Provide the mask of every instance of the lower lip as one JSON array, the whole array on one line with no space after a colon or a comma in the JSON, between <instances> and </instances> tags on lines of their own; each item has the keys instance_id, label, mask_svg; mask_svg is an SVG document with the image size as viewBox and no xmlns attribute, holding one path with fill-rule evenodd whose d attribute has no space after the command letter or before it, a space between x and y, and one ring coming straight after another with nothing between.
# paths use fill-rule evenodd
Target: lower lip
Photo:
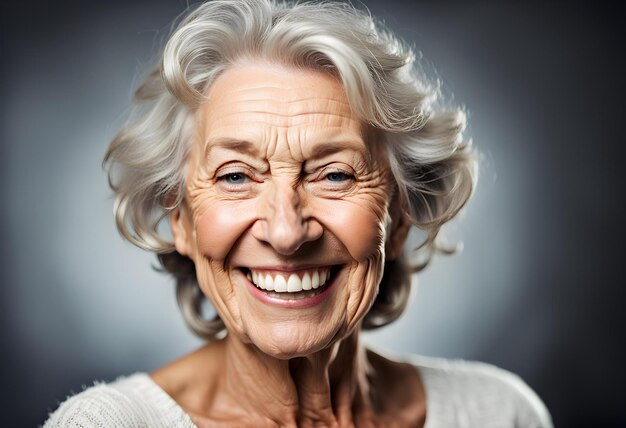
<instances>
[{"instance_id":1,"label":"lower lip","mask_svg":"<svg viewBox=\"0 0 626 428\"><path fill-rule=\"evenodd\" d=\"M337 274L335 274L331 282L322 293L311 297L294 299L286 299L270 296L256 287L253 283L246 279L249 288L252 294L259 300L264 303L269 305L283 308L298 309L312 307L322 302L328 298L337 278Z\"/></svg>"}]
</instances>

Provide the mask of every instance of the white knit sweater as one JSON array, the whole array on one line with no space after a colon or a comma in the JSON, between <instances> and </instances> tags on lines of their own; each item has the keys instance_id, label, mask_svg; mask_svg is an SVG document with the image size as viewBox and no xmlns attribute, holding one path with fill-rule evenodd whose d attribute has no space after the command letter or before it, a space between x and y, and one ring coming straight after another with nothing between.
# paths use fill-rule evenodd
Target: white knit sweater
<instances>
[{"instance_id":1,"label":"white knit sweater","mask_svg":"<svg viewBox=\"0 0 626 428\"><path fill-rule=\"evenodd\" d=\"M504 428L508 427L531 428L550 428L552 424L549 413L537 395L516 375L487 364L420 357L413 357L412 361L420 372L426 393L426 428ZM194 423L181 407L145 373L138 373L109 384L99 383L66 400L46 421L44 428L73 427L80 428L102 427L121 428L148 427L162 428L168 427L195 428Z\"/></svg>"}]
</instances>

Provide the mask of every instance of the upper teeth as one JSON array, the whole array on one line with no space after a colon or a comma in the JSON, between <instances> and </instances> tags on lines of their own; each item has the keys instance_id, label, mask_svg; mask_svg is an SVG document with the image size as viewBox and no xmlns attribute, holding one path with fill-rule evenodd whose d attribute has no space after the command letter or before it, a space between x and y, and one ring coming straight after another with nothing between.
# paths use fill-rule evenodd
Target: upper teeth
<instances>
[{"instance_id":1,"label":"upper teeth","mask_svg":"<svg viewBox=\"0 0 626 428\"><path fill-rule=\"evenodd\" d=\"M282 292L291 292L295 293L305 290L317 289L319 287L324 285L330 274L330 267L323 267L309 270L290 273L284 273L270 272L251 269L247 274L248 279L259 288L271 291Z\"/></svg>"}]
</instances>

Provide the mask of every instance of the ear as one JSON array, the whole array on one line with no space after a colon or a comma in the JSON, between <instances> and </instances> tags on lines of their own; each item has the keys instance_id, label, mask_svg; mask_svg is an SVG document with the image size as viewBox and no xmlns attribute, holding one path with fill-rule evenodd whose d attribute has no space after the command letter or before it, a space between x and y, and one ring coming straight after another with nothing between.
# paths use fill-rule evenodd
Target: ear
<instances>
[{"instance_id":1,"label":"ear","mask_svg":"<svg viewBox=\"0 0 626 428\"><path fill-rule=\"evenodd\" d=\"M191 217L189 211L185 202L183 201L177 208L172 211L169 220L176 251L180 254L191 258L191 250L192 246L191 241L193 238L193 230Z\"/></svg>"},{"instance_id":2,"label":"ear","mask_svg":"<svg viewBox=\"0 0 626 428\"><path fill-rule=\"evenodd\" d=\"M385 245L386 259L390 261L399 257L402 253L412 223L402 204L398 189L395 190L394 196L390 204L389 211L391 219L391 224Z\"/></svg>"}]
</instances>

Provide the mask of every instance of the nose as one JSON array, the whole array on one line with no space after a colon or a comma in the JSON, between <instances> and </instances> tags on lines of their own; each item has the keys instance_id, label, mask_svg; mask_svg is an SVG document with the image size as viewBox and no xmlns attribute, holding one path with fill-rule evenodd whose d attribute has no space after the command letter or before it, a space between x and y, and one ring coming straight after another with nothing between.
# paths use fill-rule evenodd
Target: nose
<instances>
[{"instance_id":1,"label":"nose","mask_svg":"<svg viewBox=\"0 0 626 428\"><path fill-rule=\"evenodd\" d=\"M276 252L282 255L293 255L304 243L317 240L323 235L323 229L320 223L312 217L303 215L303 198L293 186L287 183L282 184L277 183L272 185L268 192L259 202L260 218L252 227L252 233L258 239L267 243L273 247Z\"/></svg>"}]
</instances>

